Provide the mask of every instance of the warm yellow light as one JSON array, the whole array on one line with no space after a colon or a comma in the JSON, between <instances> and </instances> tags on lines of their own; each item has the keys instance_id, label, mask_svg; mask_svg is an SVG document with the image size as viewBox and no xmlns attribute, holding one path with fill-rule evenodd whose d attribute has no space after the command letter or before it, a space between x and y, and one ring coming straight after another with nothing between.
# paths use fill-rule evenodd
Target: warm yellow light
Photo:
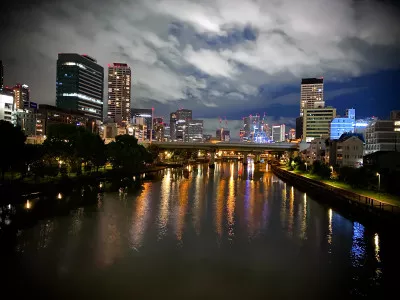
<instances>
[{"instance_id":1,"label":"warm yellow light","mask_svg":"<svg viewBox=\"0 0 400 300\"><path fill-rule=\"evenodd\" d=\"M380 173L376 173L376 176L380 176Z\"/></svg>"},{"instance_id":2,"label":"warm yellow light","mask_svg":"<svg viewBox=\"0 0 400 300\"><path fill-rule=\"evenodd\" d=\"M31 208L31 204L29 200L28 199L25 205L25 208L29 210Z\"/></svg>"},{"instance_id":3,"label":"warm yellow light","mask_svg":"<svg viewBox=\"0 0 400 300\"><path fill-rule=\"evenodd\" d=\"M63 194L59 193L58 192L57 199L62 199L62 195Z\"/></svg>"}]
</instances>

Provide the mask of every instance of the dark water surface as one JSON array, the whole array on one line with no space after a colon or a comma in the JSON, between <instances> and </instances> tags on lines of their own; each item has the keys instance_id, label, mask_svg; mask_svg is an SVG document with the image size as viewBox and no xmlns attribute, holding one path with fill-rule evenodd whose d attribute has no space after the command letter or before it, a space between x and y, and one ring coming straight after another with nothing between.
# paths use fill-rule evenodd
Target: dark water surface
<instances>
[{"instance_id":1,"label":"dark water surface","mask_svg":"<svg viewBox=\"0 0 400 300\"><path fill-rule=\"evenodd\" d=\"M13 291L10 295L22 293L44 298L63 299L235 299L329 299L344 296L354 298L360 296L380 298L389 297L389 290L397 290L399 248L396 243L400 235L389 231L380 232L345 217L274 176L265 165L243 167L236 163L223 163L210 170L204 165L191 167L188 179L179 170L166 170L162 181L145 182L142 190L125 194L111 193L100 194L97 205L78 208L66 216L41 221L35 227L19 231L13 258L7 259L8 270L1 272L9 278L8 286Z\"/></svg>"}]
</instances>

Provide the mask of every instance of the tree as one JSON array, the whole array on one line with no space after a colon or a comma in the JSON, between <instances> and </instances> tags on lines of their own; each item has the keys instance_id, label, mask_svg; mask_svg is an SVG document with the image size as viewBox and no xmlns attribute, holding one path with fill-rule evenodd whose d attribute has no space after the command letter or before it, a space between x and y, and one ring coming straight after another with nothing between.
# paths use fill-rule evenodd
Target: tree
<instances>
[{"instance_id":1,"label":"tree","mask_svg":"<svg viewBox=\"0 0 400 300\"><path fill-rule=\"evenodd\" d=\"M143 168L145 162L151 160L151 157L147 151L143 146L138 144L138 140L134 137L129 135L120 135L115 137L115 141L107 145L107 152L108 158L114 169L119 169L127 173L133 173Z\"/></svg>"},{"instance_id":2,"label":"tree","mask_svg":"<svg viewBox=\"0 0 400 300\"><path fill-rule=\"evenodd\" d=\"M9 170L14 166L20 164L23 158L23 154L26 137L22 131L19 126L15 127L11 123L6 121L0 120L0 131L2 135L2 139L6 143L0 147L0 167L2 175L2 180L4 180L5 173Z\"/></svg>"},{"instance_id":3,"label":"tree","mask_svg":"<svg viewBox=\"0 0 400 300\"><path fill-rule=\"evenodd\" d=\"M159 156L160 150L160 149L157 145L151 144L147 147L147 151L151 156L152 162L157 161Z\"/></svg>"}]
</instances>

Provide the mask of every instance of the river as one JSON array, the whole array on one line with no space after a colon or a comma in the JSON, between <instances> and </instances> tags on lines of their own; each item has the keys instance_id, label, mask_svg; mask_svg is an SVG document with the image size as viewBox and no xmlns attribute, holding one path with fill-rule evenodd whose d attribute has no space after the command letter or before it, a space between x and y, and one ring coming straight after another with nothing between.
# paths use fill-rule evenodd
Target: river
<instances>
[{"instance_id":1,"label":"river","mask_svg":"<svg viewBox=\"0 0 400 300\"><path fill-rule=\"evenodd\" d=\"M268 166L250 164L244 168L240 163L216 163L214 171L206 165L191 166L188 173L183 174L182 170L166 169L161 180L144 182L141 191L99 194L97 204L78 208L66 215L43 220L31 227L19 231L10 257L3 257L3 273L7 278L3 292L9 289L11 297L21 294L38 295L42 298L57 299L236 299L324 299L340 297L383 297L391 290L395 291L400 249L396 242L399 235L390 230L380 231L350 219L277 178L270 172Z\"/></svg>"}]
</instances>

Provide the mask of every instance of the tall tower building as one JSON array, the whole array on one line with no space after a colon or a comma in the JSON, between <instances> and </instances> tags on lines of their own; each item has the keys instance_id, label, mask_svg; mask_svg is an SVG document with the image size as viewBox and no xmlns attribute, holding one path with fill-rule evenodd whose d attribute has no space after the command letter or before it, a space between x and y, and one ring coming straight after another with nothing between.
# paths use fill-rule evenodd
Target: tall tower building
<instances>
[{"instance_id":1,"label":"tall tower building","mask_svg":"<svg viewBox=\"0 0 400 300\"><path fill-rule=\"evenodd\" d=\"M103 67L99 65L95 59L87 55L83 55L72 53L63 53L58 55L57 65L56 86L56 106L61 108L74 110L82 112L87 116L99 120L103 120L103 98L104 76L104 71Z\"/></svg>"},{"instance_id":2,"label":"tall tower building","mask_svg":"<svg viewBox=\"0 0 400 300\"><path fill-rule=\"evenodd\" d=\"M300 112L300 116L303 116L304 109L308 109L321 108L325 107L324 96L323 77L319 78L308 78L302 79L301 86Z\"/></svg>"},{"instance_id":3,"label":"tall tower building","mask_svg":"<svg viewBox=\"0 0 400 300\"><path fill-rule=\"evenodd\" d=\"M111 119L116 123L121 124L125 124L129 123L131 116L131 110L130 106L131 100L131 69L127 64L123 63L114 63L108 66L108 109L107 118Z\"/></svg>"},{"instance_id":4,"label":"tall tower building","mask_svg":"<svg viewBox=\"0 0 400 300\"><path fill-rule=\"evenodd\" d=\"M2 61L0 59L0 89L2 89L4 85L4 69Z\"/></svg>"},{"instance_id":5,"label":"tall tower building","mask_svg":"<svg viewBox=\"0 0 400 300\"><path fill-rule=\"evenodd\" d=\"M17 84L13 87L14 97L14 106L16 110L20 109L29 108L30 98L30 91L28 85L24 84Z\"/></svg>"}]
</instances>

